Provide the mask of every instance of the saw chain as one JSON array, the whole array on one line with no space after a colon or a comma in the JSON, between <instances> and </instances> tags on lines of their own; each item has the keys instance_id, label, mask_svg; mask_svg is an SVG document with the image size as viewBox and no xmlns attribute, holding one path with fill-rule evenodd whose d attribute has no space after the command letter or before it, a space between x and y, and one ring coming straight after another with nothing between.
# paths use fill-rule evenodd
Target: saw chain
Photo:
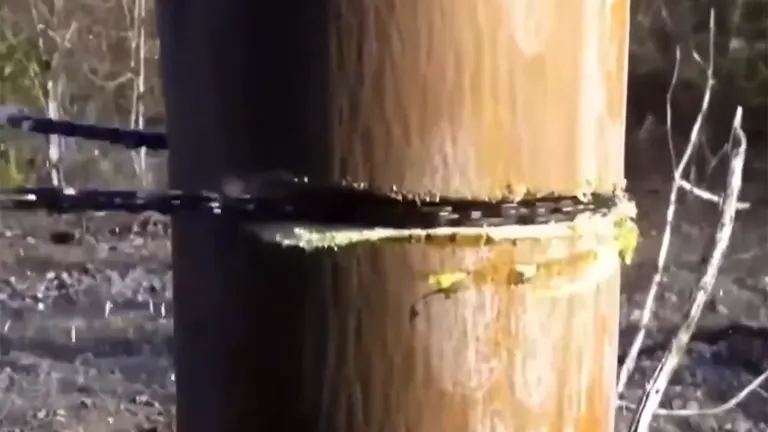
<instances>
[{"instance_id":1,"label":"saw chain","mask_svg":"<svg viewBox=\"0 0 768 432\"><path fill-rule=\"evenodd\" d=\"M167 215L193 211L204 211L231 215L245 222L256 223L286 222L352 226L364 228L383 227L400 229L419 228L502 226L513 225L534 225L573 221L577 216L587 213L606 213L615 207L620 198L619 194L592 194L584 197L560 196L527 197L519 200L506 199L492 200L446 197L433 194L416 194L399 192L383 193L349 182L342 184L322 184L310 182L305 179L284 176L254 183L226 181L222 192L206 191L142 191L124 190L66 189L47 187L22 187L0 191L0 207L21 210L41 210L53 213L72 213L92 211L121 211L133 213L154 212Z\"/></svg>"},{"instance_id":2,"label":"saw chain","mask_svg":"<svg viewBox=\"0 0 768 432\"><path fill-rule=\"evenodd\" d=\"M322 224L336 224L364 227L421 228L533 225L571 221L581 214L608 212L617 204L620 194L592 194L584 197L568 196L543 196L496 200L442 197L435 194L418 194L393 191L388 193L374 191L364 185L347 182L340 184L320 184L285 173L269 172L244 181L225 181L223 192L189 191L165 191L149 192L82 189L36 188L26 187L0 191L0 207L28 210L45 210L55 213L95 211L122 211L136 213L151 211L165 214L201 210L233 214L249 222L288 222ZM0 125L46 135L57 135L109 142L131 149L145 147L151 150L168 150L168 140L165 133L103 126L33 116L24 107L0 106Z\"/></svg>"}]
</instances>

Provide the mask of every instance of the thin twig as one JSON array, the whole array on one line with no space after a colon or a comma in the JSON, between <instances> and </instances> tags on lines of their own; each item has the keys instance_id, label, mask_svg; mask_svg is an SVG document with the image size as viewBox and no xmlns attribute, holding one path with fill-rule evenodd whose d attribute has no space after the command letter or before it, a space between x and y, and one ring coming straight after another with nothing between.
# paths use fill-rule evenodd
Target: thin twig
<instances>
[{"instance_id":1,"label":"thin twig","mask_svg":"<svg viewBox=\"0 0 768 432\"><path fill-rule=\"evenodd\" d=\"M697 289L685 321L670 344L661 362L657 368L638 406L631 423L629 432L645 432L649 430L650 424L663 396L664 392L686 349L702 312L711 295L717 275L729 245L734 223L738 196L742 185L742 178L746 149L746 138L741 128L742 108L738 107L734 122L732 140L737 141L737 146L733 149L727 179L727 187L720 207L721 217L716 230L712 247L705 270L699 280Z\"/></svg>"},{"instance_id":2,"label":"thin twig","mask_svg":"<svg viewBox=\"0 0 768 432\"><path fill-rule=\"evenodd\" d=\"M752 391L759 390L759 386L768 378L768 370L766 370L738 393L724 403L713 408L697 409L670 409L656 408L654 415L672 417L687 417L703 415L714 415L721 414L726 411L733 408L746 398ZM623 408L636 410L637 406L628 402L620 400L617 405Z\"/></svg>"},{"instance_id":3,"label":"thin twig","mask_svg":"<svg viewBox=\"0 0 768 432\"><path fill-rule=\"evenodd\" d=\"M704 189L695 186L685 180L680 180L680 187L685 190L697 197L703 200L717 204L721 201L722 197L715 194ZM737 210L745 210L749 209L753 207L753 203L750 203L742 201L738 201L736 206Z\"/></svg>"},{"instance_id":4,"label":"thin twig","mask_svg":"<svg viewBox=\"0 0 768 432\"><path fill-rule=\"evenodd\" d=\"M678 167L677 163L672 133L672 100L675 87L676 87L679 75L680 63L680 46L678 44L675 50L675 62L672 76L669 88L666 95L666 118L667 140L674 174L674 167Z\"/></svg>"},{"instance_id":5,"label":"thin twig","mask_svg":"<svg viewBox=\"0 0 768 432\"><path fill-rule=\"evenodd\" d=\"M674 173L673 183L671 188L666 216L666 223L656 264L656 271L653 277L642 313L639 329L634 339L620 372L617 384L617 396L621 395L634 368L650 322L656 298L665 268L671 238L673 222L675 214L678 194L683 173L691 158L699 141L700 131L710 103L712 89L714 84L712 54L710 56L710 62L707 69L707 83L700 110L691 132L686 149ZM714 52L714 10L710 10L710 36L709 45L710 53ZM672 142L669 147L673 147Z\"/></svg>"}]
</instances>

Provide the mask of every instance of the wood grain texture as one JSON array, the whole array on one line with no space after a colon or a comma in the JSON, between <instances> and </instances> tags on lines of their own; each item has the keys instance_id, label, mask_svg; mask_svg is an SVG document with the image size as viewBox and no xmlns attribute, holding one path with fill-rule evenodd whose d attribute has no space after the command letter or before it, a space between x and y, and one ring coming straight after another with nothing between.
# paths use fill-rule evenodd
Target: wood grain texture
<instances>
[{"instance_id":1,"label":"wood grain texture","mask_svg":"<svg viewBox=\"0 0 768 432\"><path fill-rule=\"evenodd\" d=\"M485 280L462 284L459 292L448 297L436 295L419 300L433 288L426 282L430 273L442 270L468 268L479 265L505 246L484 249L446 249L436 252L428 246L386 246L342 250L327 285L333 289L312 291L305 311L312 324L306 328L306 368L307 395L323 395L317 406L319 430L368 431L612 431L618 331L618 264L614 261L609 264L611 271L597 282L578 281L591 265L573 263L564 279L576 285L566 292L563 284L544 280L534 286L512 286L508 280L515 261L509 260L485 275ZM522 242L519 248L543 247L532 240ZM412 321L408 310L416 303L418 314Z\"/></svg>"},{"instance_id":2,"label":"wood grain texture","mask_svg":"<svg viewBox=\"0 0 768 432\"><path fill-rule=\"evenodd\" d=\"M538 1L287 0L283 1L158 1L163 71L171 146L170 179L172 188L217 188L225 177L279 169L321 180L364 182L375 189L486 197L530 190L572 194L592 187L606 192L622 181L624 101L628 2L552 0ZM310 254L258 242L230 219L202 213L174 216L173 249L179 432L260 430L278 432L468 432L611 431L618 319L618 265L610 261L607 275L590 280L592 261L567 238L556 241L521 240L517 244L475 248L372 244ZM462 270L473 273L456 296L419 298L435 288L428 283L430 274ZM531 284L518 286L516 265L537 265L549 272ZM413 321L408 314L416 301L422 307Z\"/></svg>"},{"instance_id":3,"label":"wood grain texture","mask_svg":"<svg viewBox=\"0 0 768 432\"><path fill-rule=\"evenodd\" d=\"M348 178L385 191L395 185L399 190L491 198L527 192L569 194L611 190L623 181L623 152L628 6L627 1L494 1L472 2L387 0L376 1L338 0L332 1L331 55L333 178ZM336 407L323 423L326 430L501 431L612 431L612 389L614 381L618 315L618 263L614 275L570 293L545 296L508 283L516 261L551 256L558 247L531 240L518 242L506 261L490 271L485 282L473 282L452 298L431 297L415 329L407 324L407 309L428 290L427 273L477 267L510 247L434 250L427 247L363 247L341 253L338 261L352 264L335 271L336 302L326 297L311 304L326 304L326 318L335 328L309 338L330 341L322 384L326 406ZM557 281L547 288L558 291Z\"/></svg>"},{"instance_id":4,"label":"wood grain texture","mask_svg":"<svg viewBox=\"0 0 768 432\"><path fill-rule=\"evenodd\" d=\"M332 2L332 46L333 119L336 153L345 157L335 161L336 174L384 188L394 185L402 189L421 192L428 190L450 195L499 197L510 190L568 194L576 192L609 191L623 180L623 142L628 33L628 1L500 0L473 2L386 0L375 1L339 0ZM403 164L403 156L420 164Z\"/></svg>"}]
</instances>

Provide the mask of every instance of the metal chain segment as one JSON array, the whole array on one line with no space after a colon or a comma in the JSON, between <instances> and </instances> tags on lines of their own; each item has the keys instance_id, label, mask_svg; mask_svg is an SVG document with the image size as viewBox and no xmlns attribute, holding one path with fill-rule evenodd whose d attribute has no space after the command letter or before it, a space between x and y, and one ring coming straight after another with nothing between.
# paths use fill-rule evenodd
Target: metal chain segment
<instances>
[{"instance_id":1,"label":"metal chain segment","mask_svg":"<svg viewBox=\"0 0 768 432\"><path fill-rule=\"evenodd\" d=\"M18 107L0 106L0 125L45 135L56 135L97 141L101 141L124 146L129 149L135 149L144 147L150 150L167 150L169 145L165 132L153 132L136 129L127 129L90 124L33 116L28 113L26 109Z\"/></svg>"},{"instance_id":2,"label":"metal chain segment","mask_svg":"<svg viewBox=\"0 0 768 432\"><path fill-rule=\"evenodd\" d=\"M152 212L168 215L181 212L202 211L232 215L245 222L288 222L367 227L414 228L464 227L520 225L532 225L573 221L579 214L607 212L616 205L617 197L595 194L587 201L581 201L574 197L557 197L512 201L483 201L455 198L442 198L437 201L425 201L420 199L395 196L343 186L319 186L295 181L291 187L285 185L281 192L262 196L244 195L235 196L223 193L174 191L142 192L127 190L62 189L47 187L38 188L24 187L0 191L0 208L23 210L43 210L53 213L71 213L93 211L121 211L133 213Z\"/></svg>"},{"instance_id":3,"label":"metal chain segment","mask_svg":"<svg viewBox=\"0 0 768 432\"><path fill-rule=\"evenodd\" d=\"M236 193L166 191L154 192L91 190L65 190L54 188L22 188L0 191L0 207L28 210L45 210L56 213L95 211L122 211L136 213L151 211L168 214L184 211L204 210L229 213L250 222L295 222L321 224L338 224L365 227L418 228L530 225L573 221L580 213L607 212L618 202L614 196L596 194L582 199L575 197L540 197L515 201L489 201L412 195L401 193L385 194L372 191L349 182L339 185L319 185L285 174L277 176L261 175L255 189L249 194L243 193L247 187L235 187ZM153 150L168 150L166 133L102 126L34 116L22 107L0 106L0 125L46 135L57 135L109 142L133 149L144 147Z\"/></svg>"}]
</instances>

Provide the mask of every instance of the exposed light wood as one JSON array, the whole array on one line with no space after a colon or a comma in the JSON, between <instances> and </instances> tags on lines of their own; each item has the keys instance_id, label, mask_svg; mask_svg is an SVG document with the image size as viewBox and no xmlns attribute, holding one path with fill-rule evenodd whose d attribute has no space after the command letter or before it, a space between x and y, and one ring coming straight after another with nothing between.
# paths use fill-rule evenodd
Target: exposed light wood
<instances>
[{"instance_id":1,"label":"exposed light wood","mask_svg":"<svg viewBox=\"0 0 768 432\"><path fill-rule=\"evenodd\" d=\"M322 180L352 179L378 189L492 198L526 190L570 194L592 190L607 192L622 182L624 109L628 26L628 1L517 0L463 1L435 0L293 0L280 3L196 0L158 3L164 76L172 150L170 176L173 187L217 187L222 177L278 168ZM561 256L569 241L528 240L485 248L456 248L421 245L367 245L331 252L306 254L259 243L233 221L200 214L174 218L174 258L180 431L477 432L612 431L618 319L619 271L616 259L603 262L605 273L594 278L595 257L575 251L564 263L545 263L548 254ZM411 321L409 308L431 289L430 274L475 269L464 290L448 299L435 295L420 303L421 313ZM514 286L515 266L536 264L565 275L540 278L527 286Z\"/></svg>"},{"instance_id":2,"label":"exposed light wood","mask_svg":"<svg viewBox=\"0 0 768 432\"><path fill-rule=\"evenodd\" d=\"M435 190L446 195L497 196L507 193L506 187L564 194L590 190L609 191L623 180L623 142L628 33L628 1L500 0L473 2L390 0L337 0L332 3L334 20L332 36L335 140L337 154L345 156L335 166L337 172L385 188L392 184L413 191ZM418 164L402 164L403 157L422 162Z\"/></svg>"},{"instance_id":3,"label":"exposed light wood","mask_svg":"<svg viewBox=\"0 0 768 432\"><path fill-rule=\"evenodd\" d=\"M496 250L430 250L428 246L384 246L342 251L331 283L336 289L312 291L306 313L313 318L305 336L308 352L324 354L305 358L311 379L310 395L323 395L319 430L366 431L442 431L453 432L486 431L612 431L617 349L619 274L616 258L608 263L610 271L597 281L577 282L588 265L575 263L568 281L575 285L568 290L543 281L535 286L515 287L507 283L513 260L486 273L486 280L466 285L464 290L447 298L437 294L420 303L418 298L429 291L428 274L447 269L460 269L480 265L488 258L482 255L504 252ZM417 303L419 315L410 322L409 308Z\"/></svg>"}]
</instances>

